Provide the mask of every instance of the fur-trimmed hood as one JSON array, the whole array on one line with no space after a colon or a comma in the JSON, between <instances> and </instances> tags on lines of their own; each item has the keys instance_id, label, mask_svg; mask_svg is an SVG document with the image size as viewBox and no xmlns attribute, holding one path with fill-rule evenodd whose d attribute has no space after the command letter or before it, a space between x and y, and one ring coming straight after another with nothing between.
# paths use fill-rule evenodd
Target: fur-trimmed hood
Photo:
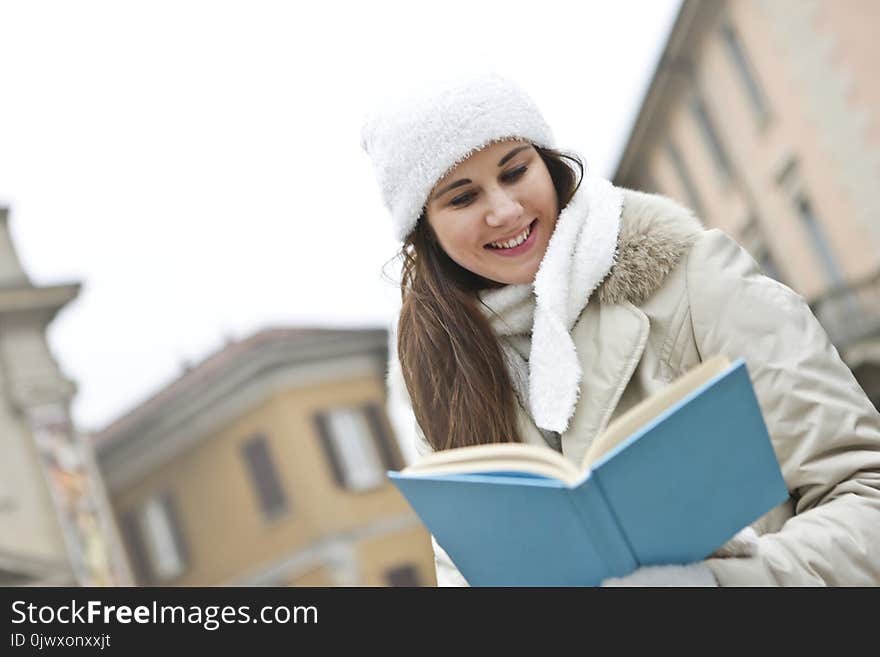
<instances>
[{"instance_id":1,"label":"fur-trimmed hood","mask_svg":"<svg viewBox=\"0 0 880 657\"><path fill-rule=\"evenodd\" d=\"M703 227L691 211L664 196L624 189L623 209L618 240L616 263L596 292L600 303L611 304L627 301L638 306L658 289L702 231Z\"/></svg>"}]
</instances>

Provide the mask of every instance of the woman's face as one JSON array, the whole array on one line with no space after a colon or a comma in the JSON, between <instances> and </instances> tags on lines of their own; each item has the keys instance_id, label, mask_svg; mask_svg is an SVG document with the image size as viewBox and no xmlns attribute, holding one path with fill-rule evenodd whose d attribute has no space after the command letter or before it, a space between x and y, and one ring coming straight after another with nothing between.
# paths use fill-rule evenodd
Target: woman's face
<instances>
[{"instance_id":1,"label":"woman's face","mask_svg":"<svg viewBox=\"0 0 880 657\"><path fill-rule=\"evenodd\" d=\"M477 152L451 170L433 189L426 205L426 217L445 252L459 265L485 278L504 284L529 283L533 281L554 229L558 214L558 201L550 174L539 154L527 141L505 141L492 144Z\"/></svg>"}]
</instances>

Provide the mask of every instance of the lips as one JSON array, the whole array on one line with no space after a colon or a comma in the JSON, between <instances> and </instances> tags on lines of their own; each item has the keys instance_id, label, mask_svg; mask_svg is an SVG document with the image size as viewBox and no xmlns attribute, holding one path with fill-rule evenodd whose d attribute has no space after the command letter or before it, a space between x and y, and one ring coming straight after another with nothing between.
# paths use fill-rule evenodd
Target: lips
<instances>
[{"instance_id":1,"label":"lips","mask_svg":"<svg viewBox=\"0 0 880 657\"><path fill-rule=\"evenodd\" d=\"M535 218L531 223L514 235L508 238L493 241L484 245L485 249L500 251L515 249L525 243L531 235L537 221ZM518 243L510 244L516 240L520 240Z\"/></svg>"},{"instance_id":2,"label":"lips","mask_svg":"<svg viewBox=\"0 0 880 657\"><path fill-rule=\"evenodd\" d=\"M496 256L504 258L517 257L530 251L537 241L537 236L538 232L537 227L538 220L536 218L529 226L529 232L527 238L522 242L516 246L507 248L492 247L488 245L484 246L485 249Z\"/></svg>"}]
</instances>

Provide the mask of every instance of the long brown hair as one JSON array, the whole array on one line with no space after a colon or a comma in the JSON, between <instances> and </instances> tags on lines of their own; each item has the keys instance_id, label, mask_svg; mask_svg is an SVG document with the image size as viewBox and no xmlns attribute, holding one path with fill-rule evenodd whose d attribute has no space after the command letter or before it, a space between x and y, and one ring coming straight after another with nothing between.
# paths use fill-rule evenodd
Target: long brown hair
<instances>
[{"instance_id":1,"label":"long brown hair","mask_svg":"<svg viewBox=\"0 0 880 657\"><path fill-rule=\"evenodd\" d=\"M479 290L503 286L461 267L446 254L423 213L398 254L403 261L401 282L402 304L398 325L398 356L417 422L434 451L470 445L504 442L521 442L516 422L515 398L498 340L480 307ZM583 164L576 156L535 146L536 150L547 167L556 191L560 211L565 207L577 189L583 176Z\"/></svg>"}]
</instances>

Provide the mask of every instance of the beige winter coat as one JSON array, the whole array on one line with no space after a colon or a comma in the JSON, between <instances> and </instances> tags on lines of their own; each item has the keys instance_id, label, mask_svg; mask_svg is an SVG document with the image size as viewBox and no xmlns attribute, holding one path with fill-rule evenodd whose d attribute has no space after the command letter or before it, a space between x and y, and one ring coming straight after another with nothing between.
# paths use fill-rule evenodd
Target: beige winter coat
<instances>
[{"instance_id":1,"label":"beige winter coat","mask_svg":"<svg viewBox=\"0 0 880 657\"><path fill-rule=\"evenodd\" d=\"M719 230L704 230L690 213L666 198L626 190L616 264L588 304L572 331L583 373L578 405L561 442L561 452L577 464L590 444L611 420L707 357L720 353L731 359L745 358L790 494L790 499L751 525L761 537L756 557L707 560L720 585L880 585L880 418L801 297L783 285L764 276L749 254ZM467 584L443 550L434 541L438 586ZM524 441L547 445L528 413L519 406L519 423ZM399 395L403 386L397 368L392 367L389 384ZM430 449L421 437L417 448L422 455Z\"/></svg>"}]
</instances>

